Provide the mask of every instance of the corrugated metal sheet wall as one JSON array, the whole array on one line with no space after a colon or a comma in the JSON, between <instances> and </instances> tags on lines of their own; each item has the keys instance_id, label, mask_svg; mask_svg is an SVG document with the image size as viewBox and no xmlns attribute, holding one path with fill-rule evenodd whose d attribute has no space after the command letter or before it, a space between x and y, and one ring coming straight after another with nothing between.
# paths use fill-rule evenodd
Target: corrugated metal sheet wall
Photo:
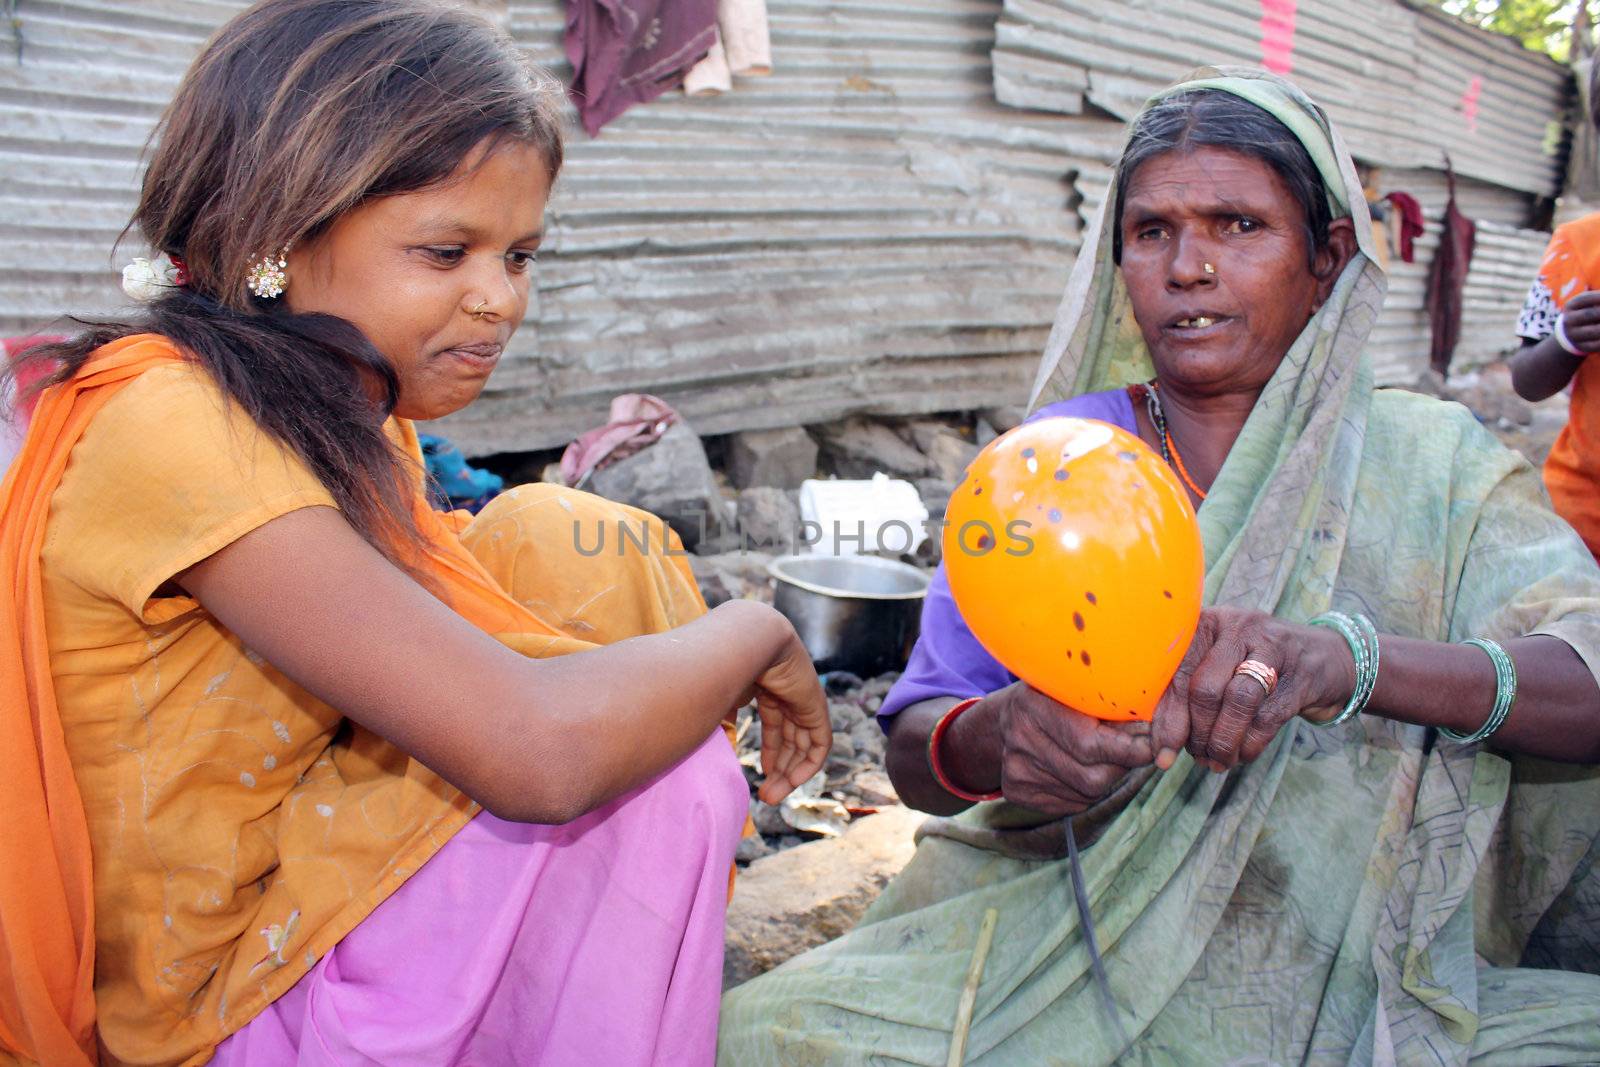
<instances>
[{"instance_id":1,"label":"corrugated metal sheet wall","mask_svg":"<svg viewBox=\"0 0 1600 1067\"><path fill-rule=\"evenodd\" d=\"M1088 211L1098 202L1121 137L1120 123L1100 113L1062 115L1005 106L1009 48L1022 9L1081 20L1079 96L1118 109L1192 63L1195 20L1221 59L1260 36L1242 0L1164 2L1187 34L1119 53L1112 42L1151 39L1152 4L1008 0L995 47L1003 0L769 0L776 73L712 101L670 96L629 113L592 141L576 133L551 212L551 241L539 267L537 302L490 394L447 427L470 453L558 445L599 419L613 393L640 389L666 396L704 433L813 421L857 411L920 412L1014 402L1025 393ZM147 132L200 41L244 3L233 0L22 0L24 63L0 54L0 330L31 329L64 309L100 313L120 302L108 248L128 216ZM1360 13L1302 0L1301 38L1308 84L1393 84L1430 22L1388 0L1359 0ZM1386 379L1413 378L1427 344L1415 345L1421 283L1400 272L1380 344ZM1466 182L1468 212L1507 224L1522 222L1533 193L1556 180L1541 156L1498 185ZM510 30L540 60L563 74L561 0L508 0ZM1333 101L1352 113L1352 139L1399 147L1419 123L1399 109ZM1490 327L1527 284L1495 283L1498 253L1475 268L1468 309ZM1521 58L1504 61L1528 83L1529 115L1553 89ZM1059 93L1066 65L1034 48L1024 57ZM1425 173L1390 176L1435 209ZM1392 148L1389 166L1432 162ZM1495 100L1486 88L1478 121L1487 130ZM1494 138L1536 125L1522 113ZM1511 252L1502 272L1524 270L1526 255ZM1365 20L1371 32L1348 44L1349 27ZM1538 240L1505 238L1521 250Z\"/></svg>"},{"instance_id":2,"label":"corrugated metal sheet wall","mask_svg":"<svg viewBox=\"0 0 1600 1067\"><path fill-rule=\"evenodd\" d=\"M1550 234L1522 228L1529 205L1526 197L1470 179L1459 179L1457 192L1458 206L1478 223L1474 255L1463 296L1463 333L1451 367L1462 370L1491 360L1516 345L1515 324ZM1428 273L1439 241L1439 224L1448 196L1444 175L1436 170L1381 170L1378 183L1379 192L1404 191L1419 199L1427 219L1426 232L1415 244L1415 262L1408 265L1393 257L1388 274L1389 288L1384 310L1374 330L1369 350L1382 383L1412 384L1426 367L1431 331L1424 305Z\"/></svg>"},{"instance_id":3,"label":"corrugated metal sheet wall","mask_svg":"<svg viewBox=\"0 0 1600 1067\"><path fill-rule=\"evenodd\" d=\"M458 436L545 445L593 421L611 394L641 387L669 398L703 432L811 421L859 410L910 412L1012 401L1024 394L1079 236L1070 171L1083 162L1105 163L1114 149L1101 121L1019 113L993 100L989 56L999 4L990 0L775 0L769 4L776 73L771 78L739 81L733 93L710 101L671 96L628 113L593 141L576 140L553 210L552 253L541 261L540 358L519 360L497 390L453 423ZM563 16L556 0L512 0L512 31L540 60L565 73L559 46ZM530 397L544 409L536 419L526 418Z\"/></svg>"},{"instance_id":4,"label":"corrugated metal sheet wall","mask_svg":"<svg viewBox=\"0 0 1600 1067\"><path fill-rule=\"evenodd\" d=\"M1555 196L1561 181L1560 124L1571 91L1566 68L1508 38L1480 31L1424 5L1381 0L1299 0L1296 10L1293 78L1325 107L1342 130L1353 153L1367 163L1391 167L1440 167L1444 150L1451 153L1458 173L1527 193ZM1086 102L1128 118L1147 97L1202 62L1259 66L1262 60L1261 0L1005 0L994 63L998 99L1018 107L1079 114Z\"/></svg>"}]
</instances>

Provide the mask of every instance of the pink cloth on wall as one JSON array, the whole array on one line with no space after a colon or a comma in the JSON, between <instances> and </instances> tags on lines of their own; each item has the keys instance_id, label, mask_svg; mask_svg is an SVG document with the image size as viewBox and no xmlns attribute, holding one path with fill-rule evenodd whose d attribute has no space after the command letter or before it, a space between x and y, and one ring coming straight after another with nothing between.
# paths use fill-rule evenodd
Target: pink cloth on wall
<instances>
[{"instance_id":1,"label":"pink cloth on wall","mask_svg":"<svg viewBox=\"0 0 1600 1067\"><path fill-rule=\"evenodd\" d=\"M726 737L719 730L684 761L634 792L565 826L513 824L482 812L280 999L216 1049L216 1067L338 1067L375 1062L396 1067L708 1067L714 1060L721 987L728 874L748 809L748 788Z\"/></svg>"},{"instance_id":2,"label":"pink cloth on wall","mask_svg":"<svg viewBox=\"0 0 1600 1067\"><path fill-rule=\"evenodd\" d=\"M56 343L66 339L60 335L31 335L2 338L0 343L8 360L15 359L28 349L44 344ZM19 395L23 393L35 382L48 373L48 368L36 366L18 374L15 384ZM23 417L20 421L25 425L35 403L30 400L24 403L21 412Z\"/></svg>"},{"instance_id":3,"label":"pink cloth on wall","mask_svg":"<svg viewBox=\"0 0 1600 1067\"><path fill-rule=\"evenodd\" d=\"M1290 75L1294 66L1295 35L1297 12L1297 0L1261 0L1261 11L1260 24L1262 34L1260 44L1262 65L1269 70L1284 75Z\"/></svg>"},{"instance_id":4,"label":"pink cloth on wall","mask_svg":"<svg viewBox=\"0 0 1600 1067\"><path fill-rule=\"evenodd\" d=\"M576 486L594 469L637 452L655 442L679 417L676 411L664 401L648 394L624 394L612 399L607 424L585 432L569 445L562 455L560 463L563 481L569 486Z\"/></svg>"}]
</instances>

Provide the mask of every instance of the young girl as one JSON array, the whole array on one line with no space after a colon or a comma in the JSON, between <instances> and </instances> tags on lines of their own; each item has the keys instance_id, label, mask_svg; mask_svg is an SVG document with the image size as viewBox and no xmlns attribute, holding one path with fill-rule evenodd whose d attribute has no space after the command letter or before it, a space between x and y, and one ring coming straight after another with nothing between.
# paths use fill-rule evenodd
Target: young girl
<instances>
[{"instance_id":1,"label":"young girl","mask_svg":"<svg viewBox=\"0 0 1600 1067\"><path fill-rule=\"evenodd\" d=\"M1513 388L1528 401L1540 402L1572 385L1568 419L1544 464L1544 481L1555 510L1581 535L1591 553L1600 559L1600 368L1588 355L1600 349L1600 213L1592 213L1555 228L1520 315L1517 330L1522 347L1510 360ZM1589 85L1590 124L1600 130L1600 64L1591 69Z\"/></svg>"},{"instance_id":2,"label":"young girl","mask_svg":"<svg viewBox=\"0 0 1600 1067\"><path fill-rule=\"evenodd\" d=\"M595 497L540 485L502 495L471 522L426 508L413 420L444 416L475 399L524 314L546 198L562 159L555 94L486 23L424 0L264 0L226 25L198 57L163 120L134 222L178 271L142 320L102 325L38 355L55 369L0 493L0 557L12 581L0 613L0 1060L137 1063L695 1064L713 1056L729 863L746 811L746 787L718 721L752 696L763 720L764 798L774 801L818 770L830 746L826 701L798 639L780 615L747 601L706 612L684 561L662 551L582 558L581 526L641 517Z\"/></svg>"},{"instance_id":3,"label":"young girl","mask_svg":"<svg viewBox=\"0 0 1600 1067\"><path fill-rule=\"evenodd\" d=\"M1524 398L1537 403L1572 385L1568 420L1544 464L1544 480L1555 510L1577 530L1591 552L1600 558L1600 365L1588 355L1600 349L1600 213L1594 213L1560 226L1555 230L1519 319L1518 330L1522 346L1510 361L1514 389Z\"/></svg>"}]
</instances>

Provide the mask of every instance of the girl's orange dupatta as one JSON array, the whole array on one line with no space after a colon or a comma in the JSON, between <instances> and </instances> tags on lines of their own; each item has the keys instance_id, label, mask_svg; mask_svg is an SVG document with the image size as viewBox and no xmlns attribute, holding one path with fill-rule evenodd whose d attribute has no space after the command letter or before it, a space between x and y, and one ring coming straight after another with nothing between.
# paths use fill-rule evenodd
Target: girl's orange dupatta
<instances>
[{"instance_id":1,"label":"girl's orange dupatta","mask_svg":"<svg viewBox=\"0 0 1600 1067\"><path fill-rule=\"evenodd\" d=\"M168 340L149 334L129 336L102 347L73 379L45 391L32 418L25 443L0 485L0 565L10 580L10 594L0 596L0 1060L18 1058L58 1067L79 1067L98 1061L95 1034L93 868L87 824L60 723L51 674L44 622L40 560L50 502L73 448L98 411L117 391L148 369L184 358ZM434 553L424 564L444 599L461 615L489 633L531 633L556 637L545 654L556 655L593 647L550 626L505 594L451 532L445 519L420 502L415 516Z\"/></svg>"}]
</instances>

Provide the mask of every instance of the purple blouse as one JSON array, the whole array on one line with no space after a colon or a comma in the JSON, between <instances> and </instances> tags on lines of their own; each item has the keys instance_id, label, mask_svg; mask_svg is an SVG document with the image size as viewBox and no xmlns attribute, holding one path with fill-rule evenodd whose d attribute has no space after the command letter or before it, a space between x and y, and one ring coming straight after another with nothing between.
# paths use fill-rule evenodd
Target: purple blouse
<instances>
[{"instance_id":1,"label":"purple blouse","mask_svg":"<svg viewBox=\"0 0 1600 1067\"><path fill-rule=\"evenodd\" d=\"M984 649L970 631L956 608L942 564L932 579L922 609L920 634L905 671L887 694L878 713L880 724L906 707L927 699L943 696L967 697L987 695L1017 680ZM1119 389L1080 396L1043 407L1028 418L1028 422L1057 415L1101 420L1133 433L1138 433L1132 403L1126 391Z\"/></svg>"}]
</instances>

